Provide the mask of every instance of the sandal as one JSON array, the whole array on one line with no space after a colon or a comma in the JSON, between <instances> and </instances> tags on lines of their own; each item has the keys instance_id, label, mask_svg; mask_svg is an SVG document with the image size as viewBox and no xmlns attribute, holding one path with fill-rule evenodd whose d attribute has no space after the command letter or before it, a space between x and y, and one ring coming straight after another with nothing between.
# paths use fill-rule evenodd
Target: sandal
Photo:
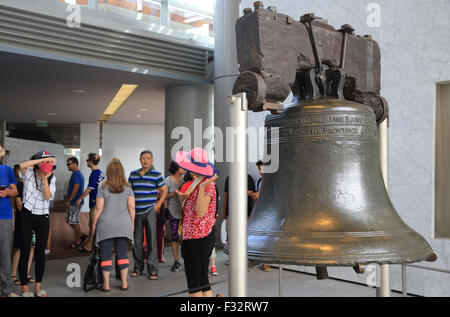
<instances>
[{"instance_id":1,"label":"sandal","mask_svg":"<svg viewBox=\"0 0 450 317\"><path fill-rule=\"evenodd\" d=\"M35 281L31 276L30 274L28 277L27 275L27 282L30 283L35 283Z\"/></svg>"},{"instance_id":2,"label":"sandal","mask_svg":"<svg viewBox=\"0 0 450 317\"><path fill-rule=\"evenodd\" d=\"M110 292L111 291L110 287L109 289L104 289L102 286L101 289L103 292Z\"/></svg>"},{"instance_id":3,"label":"sandal","mask_svg":"<svg viewBox=\"0 0 450 317\"><path fill-rule=\"evenodd\" d=\"M83 252L89 253L93 251L91 250L86 249L84 246L80 248L77 248L78 251Z\"/></svg>"},{"instance_id":4,"label":"sandal","mask_svg":"<svg viewBox=\"0 0 450 317\"><path fill-rule=\"evenodd\" d=\"M153 272L153 274L152 272L148 278L150 280L154 280L158 279L158 274L155 272Z\"/></svg>"},{"instance_id":5,"label":"sandal","mask_svg":"<svg viewBox=\"0 0 450 317\"><path fill-rule=\"evenodd\" d=\"M121 285L120 289L123 291L125 291L129 290L129 285L125 288L124 289Z\"/></svg>"},{"instance_id":6,"label":"sandal","mask_svg":"<svg viewBox=\"0 0 450 317\"><path fill-rule=\"evenodd\" d=\"M21 281L18 279L14 279L13 283L14 281L14 285L21 285Z\"/></svg>"},{"instance_id":7,"label":"sandal","mask_svg":"<svg viewBox=\"0 0 450 317\"><path fill-rule=\"evenodd\" d=\"M141 275L143 273L139 272L141 271L135 270L131 273L130 272L130 276L133 277L137 277Z\"/></svg>"},{"instance_id":8,"label":"sandal","mask_svg":"<svg viewBox=\"0 0 450 317\"><path fill-rule=\"evenodd\" d=\"M74 243L72 244L65 248L68 249L76 249L80 247L81 243Z\"/></svg>"}]
</instances>

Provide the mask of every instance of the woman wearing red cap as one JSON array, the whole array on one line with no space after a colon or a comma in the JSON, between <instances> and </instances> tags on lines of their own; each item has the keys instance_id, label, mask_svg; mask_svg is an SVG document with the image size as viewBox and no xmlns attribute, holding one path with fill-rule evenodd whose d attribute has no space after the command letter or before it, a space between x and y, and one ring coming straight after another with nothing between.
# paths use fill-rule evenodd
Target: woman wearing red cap
<instances>
[{"instance_id":1,"label":"woman wearing red cap","mask_svg":"<svg viewBox=\"0 0 450 317\"><path fill-rule=\"evenodd\" d=\"M20 219L20 242L20 255L18 271L22 287L22 297L47 297L46 291L41 289L41 284L45 268L45 248L47 243L49 232L49 203L54 197L56 186L56 181L53 175L54 167L56 160L52 154L46 151L41 151L32 156L30 160L20 164L20 175L23 179L23 208L19 215ZM35 293L31 293L28 288L27 267L30 251L32 235L33 230L36 235L35 260L35 272L36 276Z\"/></svg>"},{"instance_id":2,"label":"woman wearing red cap","mask_svg":"<svg viewBox=\"0 0 450 317\"><path fill-rule=\"evenodd\" d=\"M182 240L181 251L184 261L185 271L190 297L212 297L212 291L209 284L208 273L209 258L215 243L215 233L216 191L214 181L218 178L215 167L212 163L208 162L208 155L202 148L194 148L190 153L181 151L176 154L176 163L192 175L193 180L184 184L180 191L176 191L182 205Z\"/></svg>"}]
</instances>

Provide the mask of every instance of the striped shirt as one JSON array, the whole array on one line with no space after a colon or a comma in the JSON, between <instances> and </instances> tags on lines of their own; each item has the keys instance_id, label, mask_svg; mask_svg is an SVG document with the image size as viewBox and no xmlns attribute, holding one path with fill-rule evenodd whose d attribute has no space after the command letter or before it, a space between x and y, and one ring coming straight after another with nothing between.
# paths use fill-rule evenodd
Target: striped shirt
<instances>
[{"instance_id":1,"label":"striped shirt","mask_svg":"<svg viewBox=\"0 0 450 317\"><path fill-rule=\"evenodd\" d=\"M128 180L132 187L135 197L135 206L136 214L143 214L149 211L156 204L157 200L158 189L166 185L161 173L153 169L149 169L142 177L140 173L142 169L138 169L130 173L129 179Z\"/></svg>"}]
</instances>

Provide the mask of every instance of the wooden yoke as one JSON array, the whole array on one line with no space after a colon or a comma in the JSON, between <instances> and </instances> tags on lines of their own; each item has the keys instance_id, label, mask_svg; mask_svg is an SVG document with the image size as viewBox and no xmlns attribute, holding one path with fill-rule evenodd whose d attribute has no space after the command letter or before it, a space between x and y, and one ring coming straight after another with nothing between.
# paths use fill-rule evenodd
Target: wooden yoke
<instances>
[{"instance_id":1,"label":"wooden yoke","mask_svg":"<svg viewBox=\"0 0 450 317\"><path fill-rule=\"evenodd\" d=\"M249 109L256 112L266 110L280 110L284 107L280 104L293 92L294 100L302 99L297 84L300 76L304 76L305 72L316 66L313 47L307 25L288 16L276 12L276 8L272 7L264 9L261 1L256 1L253 9L244 9L244 15L236 21L237 52L240 74L233 87L233 93L246 92L248 100ZM347 24L341 30L337 30L322 20L314 20L312 24L317 51L322 64L332 69L339 69L343 64L346 76L344 88L344 95L345 99L363 103L374 109L378 122L382 122L387 115L387 103L380 95L380 78L381 68L380 61L381 57L379 45L369 35L362 37L354 34ZM347 39L343 46L345 32ZM345 56L345 60L341 61L341 56Z\"/></svg>"}]
</instances>

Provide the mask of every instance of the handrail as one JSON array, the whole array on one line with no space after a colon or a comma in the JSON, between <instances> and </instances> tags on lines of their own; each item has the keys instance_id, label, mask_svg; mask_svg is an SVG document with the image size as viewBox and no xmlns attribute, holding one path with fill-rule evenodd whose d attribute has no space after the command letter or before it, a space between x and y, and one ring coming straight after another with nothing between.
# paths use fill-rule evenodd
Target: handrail
<instances>
[{"instance_id":1,"label":"handrail","mask_svg":"<svg viewBox=\"0 0 450 317\"><path fill-rule=\"evenodd\" d=\"M410 264L402 264L402 296L405 297L407 296L406 283L406 268L407 266L415 268L421 269L438 272L450 274L450 270L441 269L437 268L427 267L418 265Z\"/></svg>"}]
</instances>

